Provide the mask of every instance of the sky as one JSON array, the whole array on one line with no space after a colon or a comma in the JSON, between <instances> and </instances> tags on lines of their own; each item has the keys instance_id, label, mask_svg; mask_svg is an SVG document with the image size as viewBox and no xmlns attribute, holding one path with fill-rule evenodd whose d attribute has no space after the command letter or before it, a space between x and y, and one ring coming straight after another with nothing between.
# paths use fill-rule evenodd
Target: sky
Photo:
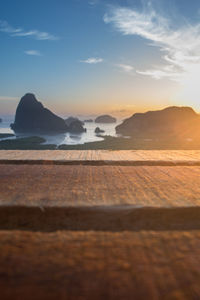
<instances>
[{"instance_id":1,"label":"sky","mask_svg":"<svg viewBox=\"0 0 200 300\"><path fill-rule=\"evenodd\" d=\"M172 105L191 106L200 113L200 0L194 0L105 0L0 0L0 114L14 114L20 98L27 92L32 92L47 107L59 115L90 115L104 113L109 113L116 116L128 116L135 112L142 112L148 110L159 109Z\"/></svg>"}]
</instances>

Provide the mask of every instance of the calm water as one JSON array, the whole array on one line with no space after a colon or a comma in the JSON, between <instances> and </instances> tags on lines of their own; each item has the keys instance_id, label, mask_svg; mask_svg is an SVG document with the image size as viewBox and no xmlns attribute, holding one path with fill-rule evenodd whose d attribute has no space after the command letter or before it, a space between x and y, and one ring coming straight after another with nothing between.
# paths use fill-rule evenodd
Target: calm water
<instances>
[{"instance_id":1,"label":"calm water","mask_svg":"<svg viewBox=\"0 0 200 300\"><path fill-rule=\"evenodd\" d=\"M58 145L65 144L72 145L79 144L83 144L89 142L99 141L103 140L103 138L96 136L95 132L94 131L96 127L99 127L105 131L106 132L101 135L117 136L115 132L115 127L122 122L118 121L117 123L111 124L97 124L93 122L94 123L85 123L84 128L88 129L86 133L78 134L73 134L69 133L53 135L41 135L37 134L37 136L45 137L47 145L48 144L54 144ZM14 122L14 117L2 117L3 121L0 125L0 133L13 133L13 132L10 127L10 123ZM26 137L30 135L25 134L27 135L20 135L20 137Z\"/></svg>"}]
</instances>

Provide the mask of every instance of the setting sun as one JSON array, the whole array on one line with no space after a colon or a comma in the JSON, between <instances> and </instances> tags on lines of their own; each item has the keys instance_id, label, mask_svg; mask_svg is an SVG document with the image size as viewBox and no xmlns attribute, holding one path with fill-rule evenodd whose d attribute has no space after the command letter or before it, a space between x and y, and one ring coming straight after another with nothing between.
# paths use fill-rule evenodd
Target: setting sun
<instances>
[{"instance_id":1,"label":"setting sun","mask_svg":"<svg viewBox=\"0 0 200 300\"><path fill-rule=\"evenodd\" d=\"M0 0L0 171L0 300L200 300L200 0Z\"/></svg>"}]
</instances>

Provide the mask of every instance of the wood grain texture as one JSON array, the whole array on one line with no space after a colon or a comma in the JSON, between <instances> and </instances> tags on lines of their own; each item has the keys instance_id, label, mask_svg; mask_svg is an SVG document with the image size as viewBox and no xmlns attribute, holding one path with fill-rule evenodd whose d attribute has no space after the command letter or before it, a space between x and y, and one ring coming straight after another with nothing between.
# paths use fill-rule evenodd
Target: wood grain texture
<instances>
[{"instance_id":1,"label":"wood grain texture","mask_svg":"<svg viewBox=\"0 0 200 300\"><path fill-rule=\"evenodd\" d=\"M10 165L0 164L0 300L22 300L20 299L36 300L99 300L104 299L115 300L172 299L183 300L200 299L200 167L193 165L200 162L200 151L4 151L0 151L0 160L8 161ZM146 166L147 162L185 162L189 166ZM81 165L77 162L92 161L114 162L118 164L105 166ZM144 162L144 166L120 166L118 162ZM14 163L20 160L36 161L34 165L18 165ZM76 161L76 165L53 165L55 161L71 162ZM37 164L37 161L48 160L53 163L48 165Z\"/></svg>"},{"instance_id":2,"label":"wood grain texture","mask_svg":"<svg viewBox=\"0 0 200 300\"><path fill-rule=\"evenodd\" d=\"M73 232L37 233L18 231L0 231L0 283L1 299L8 300L18 299L41 300L48 299L73 300L85 299L89 300L108 299L114 300L119 299L170 299L188 300L200 298L200 231L180 232L156 232L148 231L115 233L89 232Z\"/></svg>"},{"instance_id":3,"label":"wood grain texture","mask_svg":"<svg viewBox=\"0 0 200 300\"><path fill-rule=\"evenodd\" d=\"M58 230L83 231L93 231L116 232L132 231L151 230L158 231L177 230L181 231L188 230L200 230L200 207L185 207L163 208L148 207L138 208L133 208L129 206L123 207L107 207L52 207L44 207L0 206L0 230L20 230L40 232L53 232Z\"/></svg>"},{"instance_id":4,"label":"wood grain texture","mask_svg":"<svg viewBox=\"0 0 200 300\"><path fill-rule=\"evenodd\" d=\"M196 162L200 161L200 150L125 150L119 151L97 150L66 150L36 150L38 151L30 150L0 150L0 160L36 160L65 161L128 161L169 161L173 162L178 161L187 161Z\"/></svg>"},{"instance_id":5,"label":"wood grain texture","mask_svg":"<svg viewBox=\"0 0 200 300\"><path fill-rule=\"evenodd\" d=\"M162 207L177 206L196 206L200 205L200 167L133 167L111 166L103 166L99 167L93 166L64 166L22 165L1 165L0 196L0 205L43 206L57 207L80 206L114 206L123 205L146 206Z\"/></svg>"}]
</instances>

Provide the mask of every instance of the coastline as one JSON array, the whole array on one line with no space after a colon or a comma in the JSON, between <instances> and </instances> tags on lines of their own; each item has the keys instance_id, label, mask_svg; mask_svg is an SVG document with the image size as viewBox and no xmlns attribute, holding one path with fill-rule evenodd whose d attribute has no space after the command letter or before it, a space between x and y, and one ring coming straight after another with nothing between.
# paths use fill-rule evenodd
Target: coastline
<instances>
[{"instance_id":1,"label":"coastline","mask_svg":"<svg viewBox=\"0 0 200 300\"><path fill-rule=\"evenodd\" d=\"M12 139L4 139L0 141L0 150L200 150L200 140L194 140L170 138L153 139L135 138L116 137L99 135L103 140L94 142L90 142L82 144L77 144L71 145L63 144L59 145L53 144L45 144L46 140L42 137L36 136Z\"/></svg>"}]
</instances>

